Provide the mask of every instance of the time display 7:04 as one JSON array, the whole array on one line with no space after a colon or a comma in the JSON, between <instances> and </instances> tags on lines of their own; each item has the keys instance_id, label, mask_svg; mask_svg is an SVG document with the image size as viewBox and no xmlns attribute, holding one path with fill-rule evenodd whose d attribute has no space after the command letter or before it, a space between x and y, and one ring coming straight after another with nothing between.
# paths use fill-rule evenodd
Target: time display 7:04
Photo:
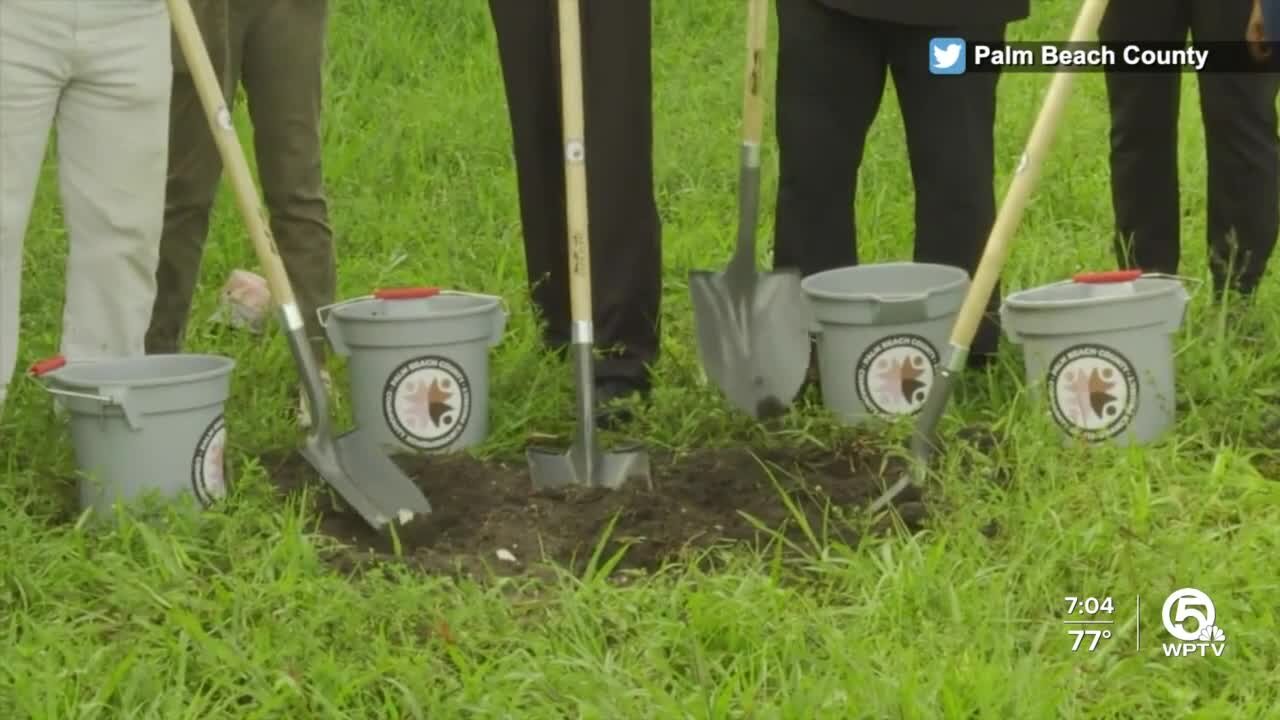
<instances>
[{"instance_id":1,"label":"time display 7:04","mask_svg":"<svg viewBox=\"0 0 1280 720\"><path fill-rule=\"evenodd\" d=\"M1114 613L1114 604L1112 598L1108 596L1102 598L1094 597L1083 597L1067 596L1063 599L1068 603L1067 615L1082 614L1092 615L1100 613Z\"/></svg>"}]
</instances>

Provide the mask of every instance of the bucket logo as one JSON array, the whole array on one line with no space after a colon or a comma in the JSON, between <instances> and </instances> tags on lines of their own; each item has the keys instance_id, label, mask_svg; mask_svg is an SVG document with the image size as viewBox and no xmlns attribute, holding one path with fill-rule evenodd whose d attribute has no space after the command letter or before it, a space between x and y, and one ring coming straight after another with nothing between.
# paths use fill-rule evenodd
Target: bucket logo
<instances>
[{"instance_id":1,"label":"bucket logo","mask_svg":"<svg viewBox=\"0 0 1280 720\"><path fill-rule=\"evenodd\" d=\"M857 392L862 403L870 409L882 415L915 415L923 406L934 380L939 353L929 341L918 335L904 334L882 338L862 354L855 371Z\"/></svg>"},{"instance_id":2,"label":"bucket logo","mask_svg":"<svg viewBox=\"0 0 1280 720\"><path fill-rule=\"evenodd\" d=\"M468 378L460 366L448 359L438 356L426 356L410 360L397 367L391 374L384 388L383 401L384 416L393 434L408 446L425 451L439 450L452 444L464 431L470 418L471 408L471 390Z\"/></svg>"},{"instance_id":3,"label":"bucket logo","mask_svg":"<svg viewBox=\"0 0 1280 720\"><path fill-rule=\"evenodd\" d=\"M226 495L225 463L225 450L227 435L224 417L219 414L205 430L197 444L192 463L192 488L197 499L204 507L208 507Z\"/></svg>"},{"instance_id":4,"label":"bucket logo","mask_svg":"<svg viewBox=\"0 0 1280 720\"><path fill-rule=\"evenodd\" d=\"M1123 433L1136 415L1139 391L1138 377L1131 362L1113 350L1097 344L1082 344L1070 347L1055 357L1049 366L1048 379L1051 412L1056 423L1067 432L1081 436L1090 441L1102 441Z\"/></svg>"}]
</instances>

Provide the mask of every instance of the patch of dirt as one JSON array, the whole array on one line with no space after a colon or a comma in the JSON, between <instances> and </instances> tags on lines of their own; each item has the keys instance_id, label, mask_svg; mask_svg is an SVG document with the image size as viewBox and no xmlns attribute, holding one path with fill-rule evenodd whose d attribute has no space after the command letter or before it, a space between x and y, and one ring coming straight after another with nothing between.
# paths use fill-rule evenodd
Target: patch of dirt
<instances>
[{"instance_id":1,"label":"patch of dirt","mask_svg":"<svg viewBox=\"0 0 1280 720\"><path fill-rule=\"evenodd\" d=\"M852 443L834 452L708 450L677 457L652 457L653 488L534 490L524 462L486 463L464 455L402 458L398 460L432 502L433 513L397 531L402 555L395 556L391 539L377 534L341 502L326 502L324 492L313 509L319 517L319 530L344 545L330 559L340 570L357 571L370 561L401 561L426 573L511 576L546 573L548 561L580 575L617 517L601 556L603 562L624 545L628 546L617 570L655 570L668 561L724 543L771 541L771 533L762 531L747 516L806 550L813 549L797 519L802 516L817 539L857 543L856 523L841 520L848 510L866 505L902 471L902 464L882 463L878 453ZM281 452L261 458L264 467L285 493L320 482L308 465L293 452ZM896 502L899 516L909 528L919 528L927 516L918 491L908 489ZM783 500L779 488L790 498L794 510Z\"/></svg>"}]
</instances>

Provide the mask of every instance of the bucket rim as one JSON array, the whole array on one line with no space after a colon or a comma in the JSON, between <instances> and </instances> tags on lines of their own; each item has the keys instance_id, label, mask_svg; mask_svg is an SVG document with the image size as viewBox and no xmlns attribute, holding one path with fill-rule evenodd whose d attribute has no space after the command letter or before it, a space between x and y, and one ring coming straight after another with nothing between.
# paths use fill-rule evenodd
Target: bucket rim
<instances>
[{"instance_id":1,"label":"bucket rim","mask_svg":"<svg viewBox=\"0 0 1280 720\"><path fill-rule=\"evenodd\" d=\"M107 358L96 360L71 361L64 366L43 376L46 380L66 387L95 388L107 385L121 385L131 388L147 388L167 386L184 383L200 382L226 376L234 370L236 363L234 359L223 355L190 353L164 353L121 358ZM134 381L90 380L76 377L74 371L111 364L145 361L152 359L173 359L171 358L211 361L217 366L197 372L176 376L146 379Z\"/></svg>"},{"instance_id":2,"label":"bucket rim","mask_svg":"<svg viewBox=\"0 0 1280 720\"><path fill-rule=\"evenodd\" d=\"M1143 291L1136 290L1132 293L1046 300L1029 299L1030 295L1048 290L1075 286L1069 283L1052 283L1012 292L1004 299L1003 306L1010 309L1035 311L1042 310L1059 310L1085 308L1122 302L1131 303L1155 300L1167 295L1175 294L1180 290L1185 294L1187 289L1180 281L1170 278L1144 278L1123 284L1135 284L1139 282L1162 282L1164 286Z\"/></svg>"},{"instance_id":3,"label":"bucket rim","mask_svg":"<svg viewBox=\"0 0 1280 720\"><path fill-rule=\"evenodd\" d=\"M390 300L371 296L355 298L347 301L337 303L325 309L327 317L347 322L388 323L419 322L424 320L443 319L450 319L485 313L503 309L503 298L495 295L456 291L442 291L437 295L430 297ZM358 308L365 308L372 303L385 303L392 302L404 305L415 302L425 302L439 297L461 298L476 303L475 307L437 311L407 316L353 316Z\"/></svg>"},{"instance_id":4,"label":"bucket rim","mask_svg":"<svg viewBox=\"0 0 1280 720\"><path fill-rule=\"evenodd\" d=\"M904 261L860 264L830 269L811 274L802 279L801 284L802 290L811 297L826 300L849 301L859 301L870 300L889 303L915 300L937 294L953 291L971 281L970 273L960 268L939 263L924 263ZM898 268L905 267L934 269L955 275L955 279L922 291L892 294L882 294L863 292L836 292L814 288L813 285L816 279L841 273L865 272L879 269Z\"/></svg>"}]
</instances>

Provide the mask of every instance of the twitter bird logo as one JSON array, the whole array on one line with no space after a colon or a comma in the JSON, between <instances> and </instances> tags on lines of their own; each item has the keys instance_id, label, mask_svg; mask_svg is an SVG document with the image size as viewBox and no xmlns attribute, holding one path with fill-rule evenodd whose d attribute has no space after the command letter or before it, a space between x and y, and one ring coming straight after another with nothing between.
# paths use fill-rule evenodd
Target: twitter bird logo
<instances>
[{"instance_id":1,"label":"twitter bird logo","mask_svg":"<svg viewBox=\"0 0 1280 720\"><path fill-rule=\"evenodd\" d=\"M958 38L934 38L929 42L930 54L929 67L932 74L939 75L959 75L965 73L966 67L966 43L964 39Z\"/></svg>"}]
</instances>

